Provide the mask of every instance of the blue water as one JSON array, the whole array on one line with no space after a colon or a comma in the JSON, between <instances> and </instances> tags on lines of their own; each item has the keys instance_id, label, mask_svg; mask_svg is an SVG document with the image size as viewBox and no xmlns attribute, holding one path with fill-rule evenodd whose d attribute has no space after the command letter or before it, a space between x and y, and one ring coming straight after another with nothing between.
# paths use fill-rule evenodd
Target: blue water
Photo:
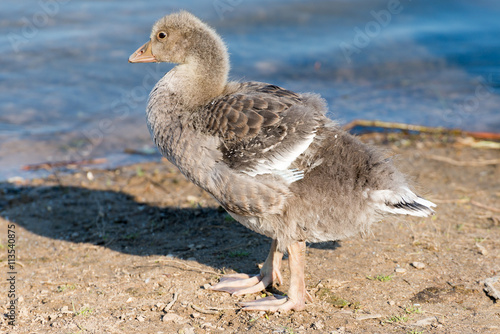
<instances>
[{"instance_id":1,"label":"blue water","mask_svg":"<svg viewBox=\"0 0 500 334\"><path fill-rule=\"evenodd\" d=\"M106 157L115 165L134 161L133 156L122 154L125 148L137 149L151 145L144 118L144 111L148 93L154 84L173 65L165 64L128 64L128 56L147 40L152 24L163 15L182 8L192 12L216 28L229 46L232 65L231 77L236 80L255 80L271 82L299 92L313 91L321 94L329 103L331 116L343 123L359 118L461 128L466 130L500 132L500 4L497 0L389 1L368 0L318 1L264 1L232 0L198 1L85 1L67 0L25 1L3 0L0 5L0 179L22 174L19 166L46 161Z\"/></svg>"}]
</instances>

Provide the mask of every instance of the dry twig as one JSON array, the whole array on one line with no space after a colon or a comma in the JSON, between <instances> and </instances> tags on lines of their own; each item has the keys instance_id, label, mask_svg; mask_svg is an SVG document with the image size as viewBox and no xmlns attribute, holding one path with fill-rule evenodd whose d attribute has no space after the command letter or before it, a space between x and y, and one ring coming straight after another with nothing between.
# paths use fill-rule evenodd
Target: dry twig
<instances>
[{"instance_id":1,"label":"dry twig","mask_svg":"<svg viewBox=\"0 0 500 334\"><path fill-rule=\"evenodd\" d=\"M483 166L500 164L500 159L485 160L471 161L460 161L450 158L442 156L434 155L425 155L426 158L429 159L447 163L456 166L469 166L478 167Z\"/></svg>"},{"instance_id":2,"label":"dry twig","mask_svg":"<svg viewBox=\"0 0 500 334\"><path fill-rule=\"evenodd\" d=\"M42 169L50 170L50 169L63 167L70 168L75 168L79 166L85 165L96 164L101 164L107 162L107 159L103 158L98 159L87 159L75 161L66 161L50 162L46 162L28 165L22 166L20 169L30 171Z\"/></svg>"},{"instance_id":3,"label":"dry twig","mask_svg":"<svg viewBox=\"0 0 500 334\"><path fill-rule=\"evenodd\" d=\"M500 208L491 207L476 201L469 199L471 198L455 199L442 199L444 200L432 198L431 201L440 204L461 203L459 204L465 203L469 203L477 207L488 210L494 212L500 212ZM488 216L484 217L478 217L481 218L490 218L489 214Z\"/></svg>"},{"instance_id":4,"label":"dry twig","mask_svg":"<svg viewBox=\"0 0 500 334\"><path fill-rule=\"evenodd\" d=\"M163 310L166 313L170 310L177 300L178 298L178 294L179 293L175 292L173 298L173 300L167 304Z\"/></svg>"},{"instance_id":5,"label":"dry twig","mask_svg":"<svg viewBox=\"0 0 500 334\"><path fill-rule=\"evenodd\" d=\"M186 268L178 268L184 270L189 270L198 272L203 273L209 273L217 275L220 275L220 273L211 270L201 269L197 268L189 265L180 261L179 261L172 259L157 259L152 261L153 262L173 262L181 265L185 267Z\"/></svg>"},{"instance_id":6,"label":"dry twig","mask_svg":"<svg viewBox=\"0 0 500 334\"><path fill-rule=\"evenodd\" d=\"M499 208L491 207L475 201L473 200L470 201L471 204L484 209L495 212L500 212L500 210Z\"/></svg>"},{"instance_id":7,"label":"dry twig","mask_svg":"<svg viewBox=\"0 0 500 334\"><path fill-rule=\"evenodd\" d=\"M455 199L441 199L431 198L433 199L428 199L432 202L439 204L452 204L456 203L458 204L471 202L469 198Z\"/></svg>"},{"instance_id":8,"label":"dry twig","mask_svg":"<svg viewBox=\"0 0 500 334\"><path fill-rule=\"evenodd\" d=\"M348 131L356 127L370 127L391 129L409 131L413 131L421 133L433 133L437 134L458 135L466 135L474 138L481 139L500 140L500 133L472 132L465 131L458 129L449 129L441 127L431 127L416 125L402 123L390 122L367 120L361 120L357 119L343 126L344 131Z\"/></svg>"},{"instance_id":9,"label":"dry twig","mask_svg":"<svg viewBox=\"0 0 500 334\"><path fill-rule=\"evenodd\" d=\"M220 312L221 311L234 310L238 310L241 308L237 307L217 307L211 306L207 308L209 309L204 309L195 304L191 304L191 307L195 310L201 313L211 314L215 314Z\"/></svg>"},{"instance_id":10,"label":"dry twig","mask_svg":"<svg viewBox=\"0 0 500 334\"><path fill-rule=\"evenodd\" d=\"M201 313L206 314L218 314L219 312L220 311L214 310L210 310L204 309L194 304L191 304L191 307L195 310Z\"/></svg>"}]
</instances>

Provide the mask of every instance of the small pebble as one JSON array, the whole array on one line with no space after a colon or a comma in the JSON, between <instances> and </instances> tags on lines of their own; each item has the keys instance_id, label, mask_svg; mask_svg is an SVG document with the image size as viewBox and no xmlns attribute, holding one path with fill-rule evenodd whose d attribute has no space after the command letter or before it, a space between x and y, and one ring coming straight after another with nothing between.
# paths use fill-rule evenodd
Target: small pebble
<instances>
[{"instance_id":1,"label":"small pebble","mask_svg":"<svg viewBox=\"0 0 500 334\"><path fill-rule=\"evenodd\" d=\"M208 322L201 324L201 326L200 327L204 329L208 328L210 331L210 327L212 329L216 329L216 327L212 324L209 322Z\"/></svg>"},{"instance_id":2,"label":"small pebble","mask_svg":"<svg viewBox=\"0 0 500 334\"><path fill-rule=\"evenodd\" d=\"M430 317L422 319L412 324L412 326L415 326L422 327L430 325L437 320L435 316L431 317Z\"/></svg>"},{"instance_id":3,"label":"small pebble","mask_svg":"<svg viewBox=\"0 0 500 334\"><path fill-rule=\"evenodd\" d=\"M60 310L61 313L66 314L72 314L73 312L69 310L69 307L67 306L63 306Z\"/></svg>"},{"instance_id":4,"label":"small pebble","mask_svg":"<svg viewBox=\"0 0 500 334\"><path fill-rule=\"evenodd\" d=\"M390 306L394 306L395 304L396 303L392 300L388 301L388 303Z\"/></svg>"},{"instance_id":5,"label":"small pebble","mask_svg":"<svg viewBox=\"0 0 500 334\"><path fill-rule=\"evenodd\" d=\"M396 268L395 271L397 273L405 273L406 271L406 269L402 268Z\"/></svg>"},{"instance_id":6,"label":"small pebble","mask_svg":"<svg viewBox=\"0 0 500 334\"><path fill-rule=\"evenodd\" d=\"M489 296L495 300L496 302L500 301L500 289L495 286L498 285L498 284L500 280L500 276L496 276L494 277L485 279L484 282L484 286L485 284L484 290L488 296Z\"/></svg>"},{"instance_id":7,"label":"small pebble","mask_svg":"<svg viewBox=\"0 0 500 334\"><path fill-rule=\"evenodd\" d=\"M207 283L203 285L203 288L206 290L210 289L211 285Z\"/></svg>"},{"instance_id":8,"label":"small pebble","mask_svg":"<svg viewBox=\"0 0 500 334\"><path fill-rule=\"evenodd\" d=\"M181 329L177 332L180 334L195 334L194 327L187 327L185 328Z\"/></svg>"},{"instance_id":9,"label":"small pebble","mask_svg":"<svg viewBox=\"0 0 500 334\"><path fill-rule=\"evenodd\" d=\"M136 319L140 322L144 322L145 320L145 318L141 315L137 316Z\"/></svg>"},{"instance_id":10,"label":"small pebble","mask_svg":"<svg viewBox=\"0 0 500 334\"><path fill-rule=\"evenodd\" d=\"M176 314L172 313L167 313L162 317L162 321L165 322L183 323L185 322L185 319L182 317Z\"/></svg>"},{"instance_id":11,"label":"small pebble","mask_svg":"<svg viewBox=\"0 0 500 334\"><path fill-rule=\"evenodd\" d=\"M485 247L481 245L478 243L476 243L476 247L477 249L479 254L483 255L487 255L488 253L488 252Z\"/></svg>"},{"instance_id":12,"label":"small pebble","mask_svg":"<svg viewBox=\"0 0 500 334\"><path fill-rule=\"evenodd\" d=\"M324 328L324 325L322 321L320 320L316 322L311 325L312 328L316 330L320 330Z\"/></svg>"},{"instance_id":13,"label":"small pebble","mask_svg":"<svg viewBox=\"0 0 500 334\"><path fill-rule=\"evenodd\" d=\"M420 262L412 262L411 264L414 268L419 269L423 269L427 266L424 263Z\"/></svg>"}]
</instances>

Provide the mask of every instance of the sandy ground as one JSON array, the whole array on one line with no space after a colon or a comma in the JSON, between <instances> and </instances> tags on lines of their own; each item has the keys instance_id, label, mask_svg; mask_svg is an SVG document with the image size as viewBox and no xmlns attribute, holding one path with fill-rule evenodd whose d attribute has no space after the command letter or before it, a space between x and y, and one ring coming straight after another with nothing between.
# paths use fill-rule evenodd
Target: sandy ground
<instances>
[{"instance_id":1,"label":"sandy ground","mask_svg":"<svg viewBox=\"0 0 500 334\"><path fill-rule=\"evenodd\" d=\"M437 214L431 218L392 217L374 225L371 234L337 242L307 245L307 289L315 298L304 311L275 314L239 311L238 301L255 299L261 296L232 297L228 294L208 291L205 287L216 282L222 273L241 272L257 273L270 245L270 240L243 227L234 221L206 194L188 182L167 162L146 163L109 170L80 170L70 174L55 173L45 179L0 184L0 263L3 273L0 285L0 306L4 315L0 320L0 333L366 333L500 333L500 303L485 293L485 279L499 277L500 271L500 150L471 148L456 138L377 134L363 137L364 141L373 142L395 152L400 165L414 180L418 191L438 204ZM10 279L10 271L15 271L16 317L15 327L8 324ZM289 273L285 259L283 272L285 283L261 294L287 292ZM9 247L8 225L15 225L15 247ZM9 249L15 249L16 263L10 268L7 257ZM499 282L490 285L500 291Z\"/></svg>"}]
</instances>

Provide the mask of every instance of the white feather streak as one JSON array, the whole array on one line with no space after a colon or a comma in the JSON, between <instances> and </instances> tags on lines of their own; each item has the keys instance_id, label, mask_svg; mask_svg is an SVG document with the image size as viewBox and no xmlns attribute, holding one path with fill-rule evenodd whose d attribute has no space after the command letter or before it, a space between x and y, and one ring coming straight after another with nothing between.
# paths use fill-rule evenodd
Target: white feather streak
<instances>
[{"instance_id":1,"label":"white feather streak","mask_svg":"<svg viewBox=\"0 0 500 334\"><path fill-rule=\"evenodd\" d=\"M306 151L313 141L316 135L315 133L312 133L289 150L281 150L281 152L269 153L270 157L267 159L260 160L256 168L250 171L245 171L246 174L253 176L267 174L274 174L282 176L287 183L293 183L303 178L303 172L295 169L289 169L290 165L303 153Z\"/></svg>"}]
</instances>

